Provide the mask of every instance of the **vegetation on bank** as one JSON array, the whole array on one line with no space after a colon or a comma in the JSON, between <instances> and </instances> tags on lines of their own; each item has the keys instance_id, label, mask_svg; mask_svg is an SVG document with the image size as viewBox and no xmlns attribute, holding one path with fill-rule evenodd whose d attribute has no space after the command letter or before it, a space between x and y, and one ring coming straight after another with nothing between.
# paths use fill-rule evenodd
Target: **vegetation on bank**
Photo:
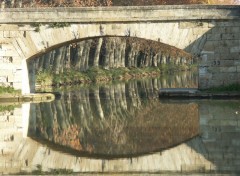
<instances>
[{"instance_id":1,"label":"vegetation on bank","mask_svg":"<svg viewBox=\"0 0 240 176\"><path fill-rule=\"evenodd\" d=\"M1 105L0 103L0 112L4 112L8 111L9 112L14 110L15 106L13 105Z\"/></svg>"},{"instance_id":2,"label":"vegetation on bank","mask_svg":"<svg viewBox=\"0 0 240 176\"><path fill-rule=\"evenodd\" d=\"M154 67L136 68L132 67L132 68L123 67L121 68L105 69L97 67L92 67L86 71L80 72L81 71L71 70L65 70L64 72L57 74L52 72L48 70L49 71L38 72L36 76L36 84L39 86L52 86L71 85L84 84L95 83L108 82L116 80L126 80L147 77L157 77L161 74L169 73L173 72L186 70L194 68L192 65L192 68L188 66L177 66L173 64L168 64L170 65L163 65L160 67Z\"/></svg>"},{"instance_id":3,"label":"vegetation on bank","mask_svg":"<svg viewBox=\"0 0 240 176\"><path fill-rule=\"evenodd\" d=\"M220 0L222 1L216 0L146 0L116 0L21 0L17 1L11 0L13 1L8 0L10 1L4 1L6 7L14 8L17 7L78 7L99 6L137 6L158 5L171 5L192 4L239 4L239 2L235 0Z\"/></svg>"},{"instance_id":4,"label":"vegetation on bank","mask_svg":"<svg viewBox=\"0 0 240 176\"><path fill-rule=\"evenodd\" d=\"M20 90L15 90L14 88L10 87L8 87L0 86L0 95L5 94L19 94L20 92Z\"/></svg>"}]
</instances>

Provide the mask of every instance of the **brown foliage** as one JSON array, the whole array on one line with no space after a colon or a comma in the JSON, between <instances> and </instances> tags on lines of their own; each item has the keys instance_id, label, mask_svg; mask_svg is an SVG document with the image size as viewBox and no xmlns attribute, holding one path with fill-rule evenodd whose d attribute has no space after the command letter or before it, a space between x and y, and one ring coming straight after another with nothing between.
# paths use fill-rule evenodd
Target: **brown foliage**
<instances>
[{"instance_id":1,"label":"brown foliage","mask_svg":"<svg viewBox=\"0 0 240 176\"><path fill-rule=\"evenodd\" d=\"M98 6L137 6L158 5L172 5L191 4L236 4L240 4L239 1L235 0L184 0L127 0L129 1L123 0L22 0L24 8L25 7L30 7L28 6L39 7L77 7ZM15 5L10 6L14 8Z\"/></svg>"}]
</instances>

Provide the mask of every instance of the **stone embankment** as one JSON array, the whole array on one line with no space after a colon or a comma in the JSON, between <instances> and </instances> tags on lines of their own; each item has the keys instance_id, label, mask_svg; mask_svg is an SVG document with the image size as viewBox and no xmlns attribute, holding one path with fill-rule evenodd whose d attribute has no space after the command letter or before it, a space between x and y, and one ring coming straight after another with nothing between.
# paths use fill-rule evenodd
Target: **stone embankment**
<instances>
[{"instance_id":1,"label":"stone embankment","mask_svg":"<svg viewBox=\"0 0 240 176\"><path fill-rule=\"evenodd\" d=\"M202 91L198 90L200 89L192 88L163 88L159 90L159 97L162 98L197 98L201 99L206 98L240 98L240 92L238 91L224 91L220 92Z\"/></svg>"},{"instance_id":2,"label":"stone embankment","mask_svg":"<svg viewBox=\"0 0 240 176\"><path fill-rule=\"evenodd\" d=\"M48 93L39 93L37 94L18 95L12 95L10 94L0 95L0 103L3 104L1 103L5 103L20 102L18 103L31 102L35 103L44 102L49 102L54 100L55 98L54 94Z\"/></svg>"}]
</instances>

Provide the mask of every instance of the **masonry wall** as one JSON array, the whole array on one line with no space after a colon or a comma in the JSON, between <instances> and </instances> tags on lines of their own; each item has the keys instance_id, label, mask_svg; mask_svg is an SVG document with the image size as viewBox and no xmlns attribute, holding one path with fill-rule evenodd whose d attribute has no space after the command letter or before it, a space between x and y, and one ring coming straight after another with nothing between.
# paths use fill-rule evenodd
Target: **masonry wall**
<instances>
[{"instance_id":1,"label":"masonry wall","mask_svg":"<svg viewBox=\"0 0 240 176\"><path fill-rule=\"evenodd\" d=\"M199 89L206 89L211 87L226 86L234 84L240 84L240 24L240 20L232 20L230 21L224 21L211 23L215 26L205 34L206 42L201 52L201 60L199 70Z\"/></svg>"},{"instance_id":2,"label":"masonry wall","mask_svg":"<svg viewBox=\"0 0 240 176\"><path fill-rule=\"evenodd\" d=\"M239 137L240 133L239 106L239 101L231 100L233 101L225 100L215 100L213 101L203 101L199 103L200 127L201 134L201 138L207 152L205 155L205 158L210 161L213 161L215 165L215 170L225 172L238 173L240 169L239 170L240 156L239 157L240 150L239 146L240 144Z\"/></svg>"}]
</instances>

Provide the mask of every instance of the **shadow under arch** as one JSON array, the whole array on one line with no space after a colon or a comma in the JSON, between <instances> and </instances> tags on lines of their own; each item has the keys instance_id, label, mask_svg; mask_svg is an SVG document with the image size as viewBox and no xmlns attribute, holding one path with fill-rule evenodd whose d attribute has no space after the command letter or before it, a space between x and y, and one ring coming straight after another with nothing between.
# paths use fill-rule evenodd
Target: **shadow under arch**
<instances>
[{"instance_id":1,"label":"shadow under arch","mask_svg":"<svg viewBox=\"0 0 240 176\"><path fill-rule=\"evenodd\" d=\"M107 35L105 36L91 37L68 41L46 49L44 52L40 52L31 57L27 60L30 79L31 91L34 91L35 79L34 75L36 70L44 71L50 69L52 73L64 72L64 70L86 71L92 67L100 67L106 69L123 68L125 67L130 68L163 67L166 65L178 67L187 69L189 65L193 64L193 59L192 55L178 48L156 41L136 37L126 36L111 36Z\"/></svg>"},{"instance_id":2,"label":"shadow under arch","mask_svg":"<svg viewBox=\"0 0 240 176\"><path fill-rule=\"evenodd\" d=\"M105 38L111 38L115 37L120 38L131 38L143 40L150 41L157 43L157 42L161 44L165 47L174 48L176 50L188 53L190 55L192 54L183 50L171 45L167 44L157 41L145 38L137 37L138 36L122 35L100 35L98 36L85 37L71 40L60 43L50 47L47 47L43 50L38 51L38 52L31 56L26 59L29 60L36 58L53 50L60 47L74 43L76 43L90 39L94 39Z\"/></svg>"}]
</instances>

